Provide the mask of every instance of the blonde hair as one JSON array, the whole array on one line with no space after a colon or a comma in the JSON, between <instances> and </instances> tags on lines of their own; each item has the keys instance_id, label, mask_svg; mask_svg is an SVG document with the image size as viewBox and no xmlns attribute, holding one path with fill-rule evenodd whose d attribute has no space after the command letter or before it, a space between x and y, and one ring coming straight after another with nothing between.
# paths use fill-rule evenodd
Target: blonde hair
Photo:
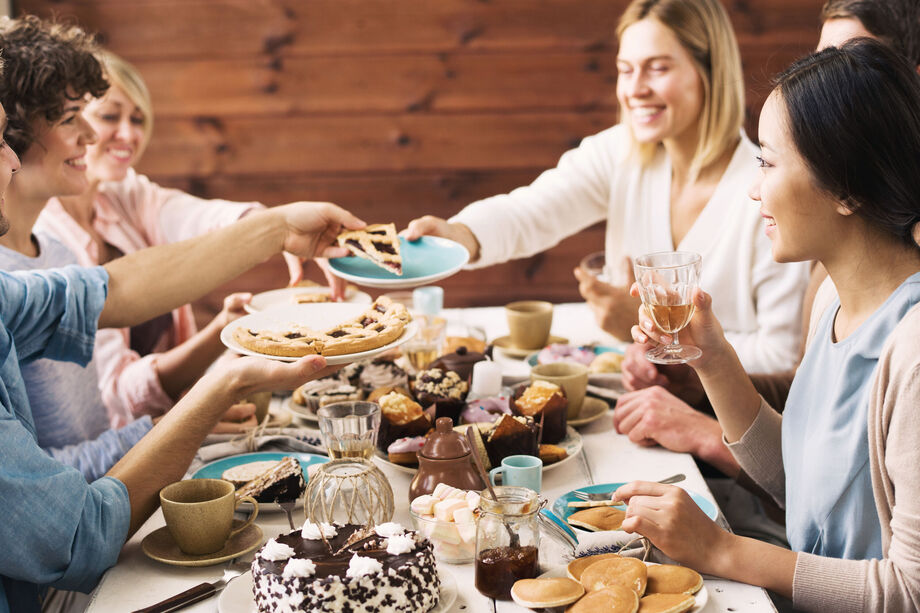
<instances>
[{"instance_id":1,"label":"blonde hair","mask_svg":"<svg viewBox=\"0 0 920 613\"><path fill-rule=\"evenodd\" d=\"M690 170L690 177L695 179L701 171L722 157L726 150L735 145L744 119L744 82L739 49L729 18L718 0L633 0L620 18L617 29L617 38L621 39L624 31L630 26L644 19L655 19L673 32L682 46L690 55L703 84L703 103L699 121L699 140ZM649 163L658 145L639 143L633 139L633 146L643 164ZM621 112L621 124L625 122Z\"/></svg>"},{"instance_id":2,"label":"blonde hair","mask_svg":"<svg viewBox=\"0 0 920 613\"><path fill-rule=\"evenodd\" d=\"M111 85L120 88L128 97L135 106L139 108L144 118L143 126L144 138L141 148L137 155L140 157L150 140L153 129L153 109L152 100L148 89L142 77L135 67L120 57L108 51L100 50L96 55L103 66L105 74Z\"/></svg>"}]
</instances>

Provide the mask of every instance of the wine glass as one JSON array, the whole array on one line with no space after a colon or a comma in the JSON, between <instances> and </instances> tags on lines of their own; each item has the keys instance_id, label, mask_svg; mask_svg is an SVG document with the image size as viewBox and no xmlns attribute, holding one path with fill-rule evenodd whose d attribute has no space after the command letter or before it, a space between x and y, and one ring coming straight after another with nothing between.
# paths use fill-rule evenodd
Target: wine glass
<instances>
[{"instance_id":1,"label":"wine glass","mask_svg":"<svg viewBox=\"0 0 920 613\"><path fill-rule=\"evenodd\" d=\"M661 345L647 352L646 357L652 362L662 364L681 364L699 358L703 353L695 346L679 344L678 332L690 322L694 312L692 297L694 289L698 287L701 265L701 255L692 252L670 251L643 255L635 260L634 270L644 307L660 330L672 336L672 342L668 345Z\"/></svg>"}]
</instances>

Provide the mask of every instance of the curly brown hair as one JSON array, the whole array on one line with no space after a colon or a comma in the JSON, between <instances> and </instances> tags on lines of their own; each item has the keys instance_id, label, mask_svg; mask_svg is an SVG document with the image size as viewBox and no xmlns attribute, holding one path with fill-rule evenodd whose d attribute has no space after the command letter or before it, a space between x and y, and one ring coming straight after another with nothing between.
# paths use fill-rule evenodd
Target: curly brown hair
<instances>
[{"instance_id":1,"label":"curly brown hair","mask_svg":"<svg viewBox=\"0 0 920 613\"><path fill-rule=\"evenodd\" d=\"M77 26L43 20L35 16L25 16L17 19L0 18L0 52L3 58L3 71L0 80L0 102L6 110L8 122L5 138L15 153L21 156L36 139L35 121L41 119L50 123L62 117L66 101L81 100L88 94L95 97L103 96L109 86L95 53L98 49L93 37Z\"/></svg>"}]
</instances>

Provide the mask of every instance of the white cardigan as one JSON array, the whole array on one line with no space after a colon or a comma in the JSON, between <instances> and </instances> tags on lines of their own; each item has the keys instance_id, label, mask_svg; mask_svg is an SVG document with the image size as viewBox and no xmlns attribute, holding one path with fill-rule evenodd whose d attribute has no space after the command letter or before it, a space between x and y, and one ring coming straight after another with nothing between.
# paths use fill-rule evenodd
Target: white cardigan
<instances>
[{"instance_id":1,"label":"white cardigan","mask_svg":"<svg viewBox=\"0 0 920 613\"><path fill-rule=\"evenodd\" d=\"M606 217L606 249L608 262L621 262L624 257L675 249L671 239L670 208L671 165L662 146L647 166L628 159L629 137L626 127L616 126L584 139L580 146L563 154L556 168L545 171L531 185L472 203L449 220L467 225L480 242L480 258L470 267L480 267L536 254ZM772 373L792 368L798 359L801 333L801 306L809 272L808 263L775 264L758 205L746 195L758 171L754 159L759 149L743 135L710 201L676 249L698 252L703 258L701 287L713 296L713 308L748 373Z\"/></svg>"}]
</instances>

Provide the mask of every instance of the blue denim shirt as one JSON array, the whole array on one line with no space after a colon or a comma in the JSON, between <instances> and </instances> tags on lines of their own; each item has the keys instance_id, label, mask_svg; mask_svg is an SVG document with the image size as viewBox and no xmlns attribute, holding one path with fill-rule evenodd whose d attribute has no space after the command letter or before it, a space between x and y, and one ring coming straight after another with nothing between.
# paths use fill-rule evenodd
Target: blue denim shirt
<instances>
[{"instance_id":1,"label":"blue denim shirt","mask_svg":"<svg viewBox=\"0 0 920 613\"><path fill-rule=\"evenodd\" d=\"M89 484L80 472L53 459L38 446L29 403L19 364L44 357L86 364L92 354L97 321L106 297L108 276L103 268L68 268L35 272L0 273L0 502L0 613L39 610L39 587L48 585L63 589L90 591L105 570L114 564L129 530L130 505L126 488L120 481L106 477Z\"/></svg>"}]
</instances>

